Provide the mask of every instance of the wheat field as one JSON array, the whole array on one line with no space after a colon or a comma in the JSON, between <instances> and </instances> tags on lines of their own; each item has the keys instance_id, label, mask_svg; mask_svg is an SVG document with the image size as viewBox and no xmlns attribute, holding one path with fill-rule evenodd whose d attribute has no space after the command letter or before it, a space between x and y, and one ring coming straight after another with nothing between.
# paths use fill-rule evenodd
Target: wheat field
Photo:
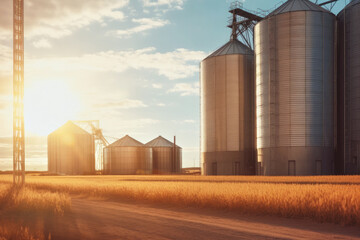
<instances>
[{"instance_id":1,"label":"wheat field","mask_svg":"<svg viewBox=\"0 0 360 240\"><path fill-rule=\"evenodd\" d=\"M360 225L360 176L352 176L287 177L227 176L213 176L209 177L199 176L26 176L27 187L35 191L46 191L56 194L69 194L75 196L89 196L104 200L109 199L119 201L128 200L171 205L223 209L234 211L240 213L278 216L296 218L309 218L318 221L344 224L349 225ZM3 175L0 178L1 185L11 182L11 176ZM53 199L57 196L49 194L50 205L56 208L59 204ZM37 208L35 203L32 207Z\"/></svg>"},{"instance_id":2,"label":"wheat field","mask_svg":"<svg viewBox=\"0 0 360 240\"><path fill-rule=\"evenodd\" d=\"M60 216L71 209L71 197L66 193L43 190L41 190L27 186L23 188L14 188L10 182L6 181L0 184L0 240L13 239L22 240L51 239L50 235L44 236L44 216Z\"/></svg>"}]
</instances>

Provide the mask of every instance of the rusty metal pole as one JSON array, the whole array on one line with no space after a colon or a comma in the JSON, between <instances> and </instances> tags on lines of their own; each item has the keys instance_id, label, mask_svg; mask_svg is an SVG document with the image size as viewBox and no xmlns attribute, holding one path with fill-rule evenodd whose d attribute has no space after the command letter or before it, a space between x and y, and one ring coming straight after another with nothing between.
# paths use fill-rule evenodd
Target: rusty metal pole
<instances>
[{"instance_id":1,"label":"rusty metal pole","mask_svg":"<svg viewBox=\"0 0 360 240\"><path fill-rule=\"evenodd\" d=\"M24 96L24 0L13 0L13 183L16 185L23 185L25 182L25 142L24 119L24 104L23 100Z\"/></svg>"}]
</instances>

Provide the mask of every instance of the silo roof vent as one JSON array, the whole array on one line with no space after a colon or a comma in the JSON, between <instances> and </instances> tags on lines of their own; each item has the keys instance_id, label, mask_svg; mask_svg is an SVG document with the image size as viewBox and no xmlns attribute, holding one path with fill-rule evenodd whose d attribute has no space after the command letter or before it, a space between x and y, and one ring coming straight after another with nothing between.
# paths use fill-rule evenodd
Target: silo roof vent
<instances>
[{"instance_id":1,"label":"silo roof vent","mask_svg":"<svg viewBox=\"0 0 360 240\"><path fill-rule=\"evenodd\" d=\"M270 16L278 15L283 13L299 11L317 11L330 13L329 11L308 0L289 0L278 8L269 14L267 17L272 17Z\"/></svg>"},{"instance_id":2,"label":"silo roof vent","mask_svg":"<svg viewBox=\"0 0 360 240\"><path fill-rule=\"evenodd\" d=\"M128 135L127 135L122 138L109 145L108 147L140 147L144 146L144 144L136 140Z\"/></svg>"},{"instance_id":3,"label":"silo roof vent","mask_svg":"<svg viewBox=\"0 0 360 240\"><path fill-rule=\"evenodd\" d=\"M252 50L238 40L236 39L232 39L234 40L231 40L207 57L207 58L224 55L238 54L247 55L252 55L254 54Z\"/></svg>"}]
</instances>

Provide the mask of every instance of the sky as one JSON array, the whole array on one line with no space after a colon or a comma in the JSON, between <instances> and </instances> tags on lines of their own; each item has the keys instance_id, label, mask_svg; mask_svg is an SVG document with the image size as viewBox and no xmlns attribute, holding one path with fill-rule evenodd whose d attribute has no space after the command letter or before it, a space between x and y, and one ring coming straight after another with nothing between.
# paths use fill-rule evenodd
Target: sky
<instances>
[{"instance_id":1,"label":"sky","mask_svg":"<svg viewBox=\"0 0 360 240\"><path fill-rule=\"evenodd\" d=\"M127 134L144 143L149 141L160 135L170 140L176 135L178 145L183 148L183 167L200 166L200 120L199 65L201 60L227 42L230 37L230 30L226 27L229 16L230 0L74 0L25 0L25 112L26 150L26 170L47 170L47 135L69 120L99 120L103 133L111 143ZM0 12L0 170L8 170L12 168L12 0L0 0L1 5ZM258 0L241 1L246 9L259 12L272 9L282 1ZM336 13L345 6L345 0L341 0L332 11Z\"/></svg>"}]
</instances>

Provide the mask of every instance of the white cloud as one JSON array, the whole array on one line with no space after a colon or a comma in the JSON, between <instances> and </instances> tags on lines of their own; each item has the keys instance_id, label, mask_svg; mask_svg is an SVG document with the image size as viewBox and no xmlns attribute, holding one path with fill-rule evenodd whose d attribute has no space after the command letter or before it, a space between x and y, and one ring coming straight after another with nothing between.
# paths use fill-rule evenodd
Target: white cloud
<instances>
[{"instance_id":1,"label":"white cloud","mask_svg":"<svg viewBox=\"0 0 360 240\"><path fill-rule=\"evenodd\" d=\"M157 106L161 107L165 107L167 105L163 103L158 103Z\"/></svg>"},{"instance_id":2,"label":"white cloud","mask_svg":"<svg viewBox=\"0 0 360 240\"><path fill-rule=\"evenodd\" d=\"M186 120L184 120L184 123L195 123L197 121L190 119Z\"/></svg>"},{"instance_id":3,"label":"white cloud","mask_svg":"<svg viewBox=\"0 0 360 240\"><path fill-rule=\"evenodd\" d=\"M185 49L176 49L175 51L162 53L155 51L155 48L143 48L145 49L121 51L110 51L84 55L80 57L50 58L32 59L28 59L27 64L27 74L41 74L45 69L54 73L71 72L91 71L108 72L123 72L129 69L142 70L149 70L156 71L158 75L164 76L171 80L184 78L193 76L198 70L198 63L207 55L201 51L193 51Z\"/></svg>"},{"instance_id":4,"label":"white cloud","mask_svg":"<svg viewBox=\"0 0 360 240\"><path fill-rule=\"evenodd\" d=\"M108 19L117 20L121 20L125 18L124 13L118 10L129 4L129 0L61 0L27 0L25 3L25 34L27 38L33 38L38 36L54 38L59 38L69 35L75 30L88 25L94 22L102 22ZM11 36L12 26L12 1L9 0L3 1L0 10L0 27L1 35Z\"/></svg>"},{"instance_id":5,"label":"white cloud","mask_svg":"<svg viewBox=\"0 0 360 240\"><path fill-rule=\"evenodd\" d=\"M93 107L98 108L113 108L117 109L118 108L122 109L139 108L146 107L148 106L141 101L139 100L127 99L123 99L125 100L107 102L103 103L98 103L93 105Z\"/></svg>"},{"instance_id":6,"label":"white cloud","mask_svg":"<svg viewBox=\"0 0 360 240\"><path fill-rule=\"evenodd\" d=\"M168 91L169 92L181 93L180 94L181 96L198 95L199 95L199 83L197 82L193 83L180 83L176 84L173 88Z\"/></svg>"},{"instance_id":7,"label":"white cloud","mask_svg":"<svg viewBox=\"0 0 360 240\"><path fill-rule=\"evenodd\" d=\"M169 8L180 9L182 9L183 3L184 5L184 0L143 0L143 3L145 7L163 7L165 6Z\"/></svg>"},{"instance_id":8,"label":"white cloud","mask_svg":"<svg viewBox=\"0 0 360 240\"><path fill-rule=\"evenodd\" d=\"M10 111L12 108L12 95L0 95L0 113L6 113L10 112Z\"/></svg>"},{"instance_id":9,"label":"white cloud","mask_svg":"<svg viewBox=\"0 0 360 240\"><path fill-rule=\"evenodd\" d=\"M123 12L119 11L112 11L108 12L105 16L111 18L115 20L121 20L125 19L125 16Z\"/></svg>"},{"instance_id":10,"label":"white cloud","mask_svg":"<svg viewBox=\"0 0 360 240\"><path fill-rule=\"evenodd\" d=\"M0 44L0 75L5 75L7 76L12 75L12 48L9 47L4 45Z\"/></svg>"},{"instance_id":11,"label":"white cloud","mask_svg":"<svg viewBox=\"0 0 360 240\"><path fill-rule=\"evenodd\" d=\"M196 121L191 119L186 119L188 120L174 120L172 121L173 123L182 125L185 124L191 124L196 123Z\"/></svg>"},{"instance_id":12,"label":"white cloud","mask_svg":"<svg viewBox=\"0 0 360 240\"><path fill-rule=\"evenodd\" d=\"M44 39L37 40L39 41L34 41L33 43L34 47L39 48L51 48L52 46L50 42L46 39L42 38Z\"/></svg>"},{"instance_id":13,"label":"white cloud","mask_svg":"<svg viewBox=\"0 0 360 240\"><path fill-rule=\"evenodd\" d=\"M153 83L155 84L152 84L152 87L156 89L162 89L163 88L162 84L157 83Z\"/></svg>"},{"instance_id":14,"label":"white cloud","mask_svg":"<svg viewBox=\"0 0 360 240\"><path fill-rule=\"evenodd\" d=\"M105 119L102 123L103 126L112 126L111 128L111 132L107 133L105 131L104 135L107 136L117 137L122 135L129 134L130 136L135 133L138 133L139 131L143 131L143 129L147 129L151 126L160 123L160 121L156 119L148 118L135 118L135 117L131 119L117 118L109 118Z\"/></svg>"},{"instance_id":15,"label":"white cloud","mask_svg":"<svg viewBox=\"0 0 360 240\"><path fill-rule=\"evenodd\" d=\"M137 26L123 30L119 30L111 31L106 34L110 35L115 36L119 38L129 37L135 34L139 33L143 33L148 30L153 29L159 28L169 24L168 20L157 19L149 18L142 18L140 19L132 19L132 23L133 22L139 25Z\"/></svg>"}]
</instances>

